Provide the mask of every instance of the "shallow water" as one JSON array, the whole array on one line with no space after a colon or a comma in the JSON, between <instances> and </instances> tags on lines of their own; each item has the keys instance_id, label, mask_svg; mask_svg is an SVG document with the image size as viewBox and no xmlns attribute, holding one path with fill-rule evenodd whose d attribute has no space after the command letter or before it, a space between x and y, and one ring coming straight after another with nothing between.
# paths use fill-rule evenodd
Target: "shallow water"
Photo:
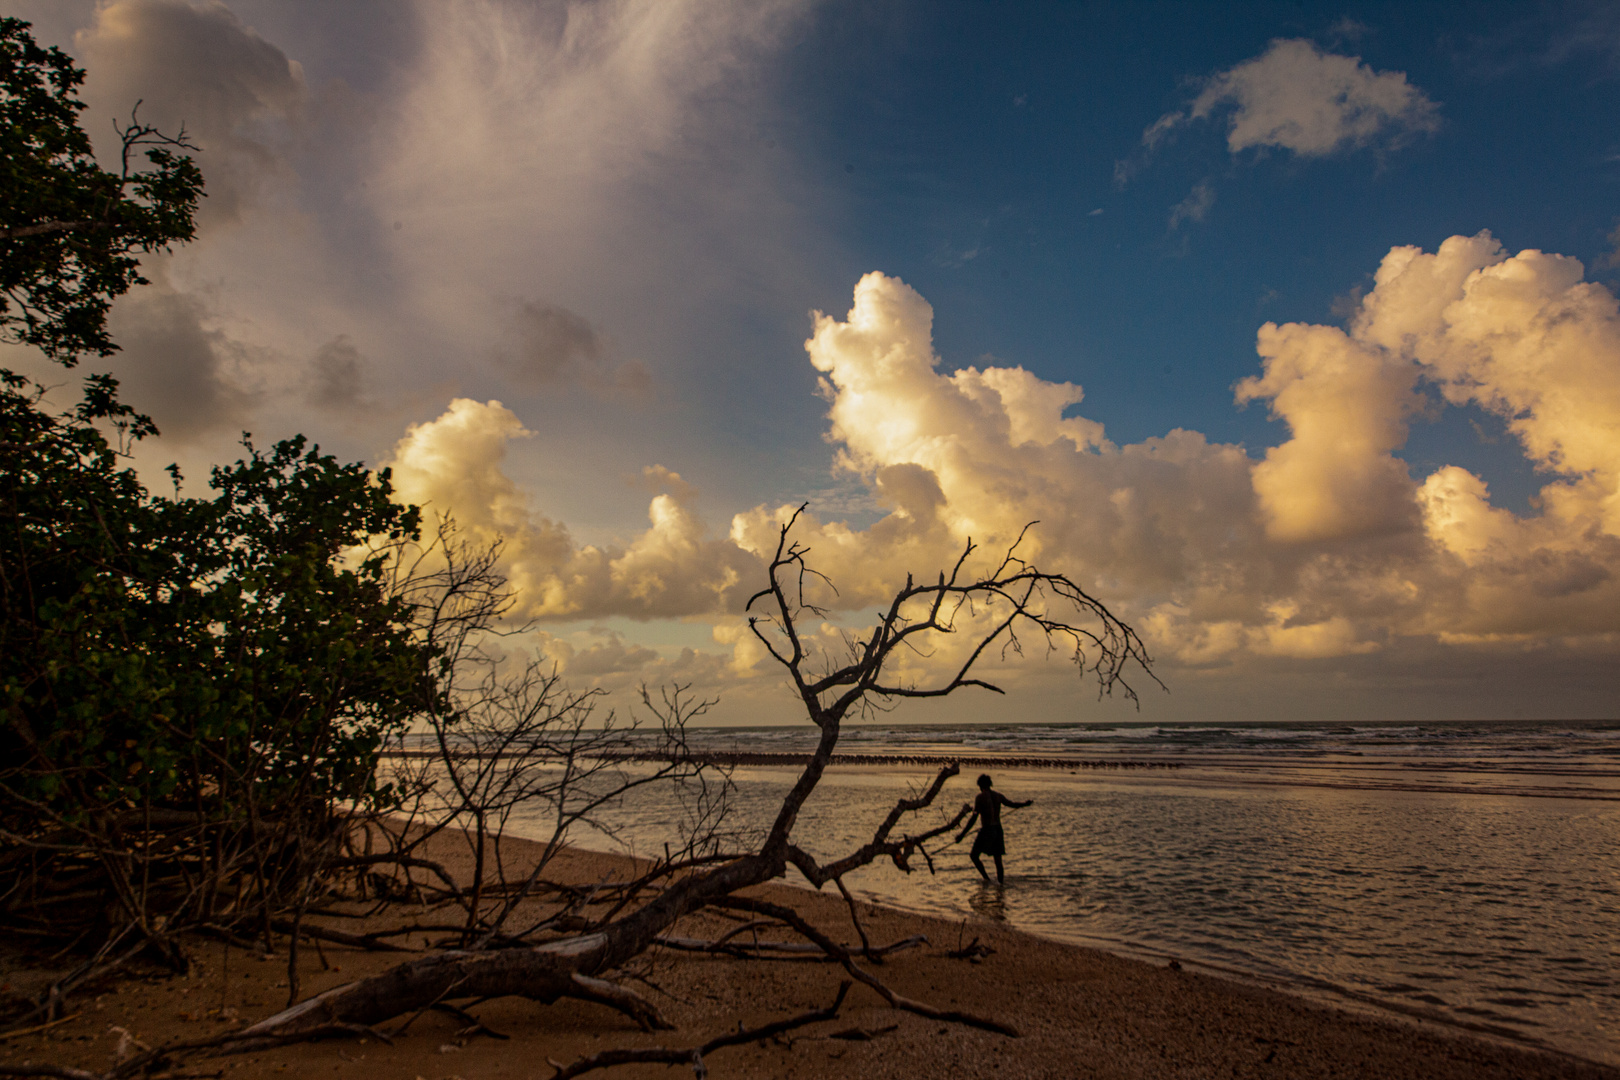
<instances>
[{"instance_id":1,"label":"shallow water","mask_svg":"<svg viewBox=\"0 0 1620 1080\"><path fill-rule=\"evenodd\" d=\"M996 788L1035 806L1007 813L1007 886L983 886L961 846L936 843L934 875L920 858L910 876L889 865L870 867L847 879L853 890L881 902L948 916L997 919L1034 933L1136 955L1165 956L1410 1009L1615 1063L1620 1054L1620 805L1612 734L1588 735L1586 746L1544 731L1503 732L1462 752L1457 737L1441 737L1439 754L1385 730L1375 762L1346 735L1323 735L1290 755L1254 745L1272 735L1197 735L1166 740L1187 762L1178 770L996 769ZM894 800L933 777L933 768L854 766L831 769L801 816L796 841L821 858L841 855L865 840ZM734 821L748 831L761 830L796 773L786 767L737 769ZM659 852L679 811L660 797L622 808L623 840L645 852ZM914 832L956 810L974 791L970 778L958 777ZM1053 733L1044 728L1027 738L1003 737L1005 751L1024 753ZM860 750L915 748L924 740L866 740ZM965 751L934 731L928 749ZM1139 734L1123 753L1144 753Z\"/></svg>"}]
</instances>

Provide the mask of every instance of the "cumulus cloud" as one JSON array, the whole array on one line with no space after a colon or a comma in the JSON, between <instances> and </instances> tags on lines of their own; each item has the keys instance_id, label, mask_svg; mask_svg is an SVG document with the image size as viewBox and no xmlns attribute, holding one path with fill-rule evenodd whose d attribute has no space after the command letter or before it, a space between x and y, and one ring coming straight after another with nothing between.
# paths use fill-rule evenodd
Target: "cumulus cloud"
<instances>
[{"instance_id":1,"label":"cumulus cloud","mask_svg":"<svg viewBox=\"0 0 1620 1080\"><path fill-rule=\"evenodd\" d=\"M794 532L838 589L818 596L830 620L805 632L815 647L837 653L847 629L909 576L933 576L974 542L981 570L1038 519L1019 552L1043 568L1066 573L1141 627L1158 653L1191 668L1251 661L1303 663L1414 647L1608 639L1620 634L1620 322L1615 297L1567 258L1529 250L1510 256L1486 233L1449 239L1435 252L1392 249L1347 327L1266 323L1256 336L1261 372L1236 386L1237 403L1262 402L1289 426L1289 437L1259 458L1186 429L1126 446L1109 441L1100 423L1070 413L1084 391L1013 366L945 370L932 345L932 307L903 281L873 272L860 280L845 318L817 314L806 352L821 378L839 470L867 485L885 513L865 529L806 512ZM613 548L577 545L563 527L538 516L499 468L508 443L529 433L501 404L457 400L440 419L413 428L395 452L395 480L403 497L454 511L474 530L509 537L508 561L527 613L545 618L696 616L715 620L714 641L730 655L688 658L732 679L770 669L762 650L735 616L797 506L761 506L733 516L728 536L713 536L691 508L692 487L664 466L649 467L641 481L655 492L647 531ZM1453 464L1416 478L1399 455L1411 422L1427 409L1425 394L1495 412L1548 479L1529 517L1491 505L1486 481ZM613 638L555 648L558 656L608 673L660 663ZM954 657L960 642L906 661L920 670Z\"/></svg>"},{"instance_id":2,"label":"cumulus cloud","mask_svg":"<svg viewBox=\"0 0 1620 1080\"><path fill-rule=\"evenodd\" d=\"M1042 519L1030 542L1032 556L1086 549L1097 574L1146 591L1182 578L1191 566L1208 564L1214 548L1238 539L1178 531L1177 501L1243 518L1252 499L1246 457L1236 448L1210 446L1201 435L1183 430L1123 450L1107 440L1100 423L1064 413L1084 399L1079 385L1047 382L1023 368L968 368L946 374L931 346L932 308L899 280L871 273L861 280L847 320L820 315L807 348L831 401L829 437L841 446L841 466L867 478L891 513L858 534L837 523L810 523L818 557L832 566L839 588L862 603L881 596L910 569L927 574L953 557L969 536L990 552L1011 542L1029 521ZM732 534L749 550L764 551L783 512L760 509L736 518Z\"/></svg>"},{"instance_id":3,"label":"cumulus cloud","mask_svg":"<svg viewBox=\"0 0 1620 1080\"><path fill-rule=\"evenodd\" d=\"M1249 149L1284 149L1304 157L1320 157L1375 145L1393 147L1439 128L1439 106L1400 71L1377 71L1357 57L1326 52L1308 39L1275 39L1263 54L1214 75L1184 108L1167 113L1144 130L1137 155L1116 163L1115 182L1122 185L1144 166L1152 154L1189 123L1224 114L1227 126L1227 147L1233 155Z\"/></svg>"},{"instance_id":4,"label":"cumulus cloud","mask_svg":"<svg viewBox=\"0 0 1620 1080\"><path fill-rule=\"evenodd\" d=\"M1620 551L1620 318L1613 293L1586 280L1579 261L1530 249L1510 257L1488 233L1448 239L1433 255L1414 248L1396 248L1386 257L1350 333L1415 363L1452 404L1473 404L1500 415L1537 468L1552 477L1539 494L1540 516L1523 519L1489 505L1485 481L1453 466L1424 479L1421 501L1427 531L1444 550L1467 568L1470 603L1463 623L1474 633L1540 633L1557 624L1591 631L1615 628L1602 607L1620 599L1612 578Z\"/></svg>"},{"instance_id":5,"label":"cumulus cloud","mask_svg":"<svg viewBox=\"0 0 1620 1080\"><path fill-rule=\"evenodd\" d=\"M569 678L600 680L606 676L640 673L661 658L655 650L627 641L622 633L594 627L578 644L569 638L548 636L541 649Z\"/></svg>"},{"instance_id":6,"label":"cumulus cloud","mask_svg":"<svg viewBox=\"0 0 1620 1080\"><path fill-rule=\"evenodd\" d=\"M1376 534L1422 536L1422 559L1392 562L1387 590L1401 617L1387 620L1392 632L1435 634L1446 640L1615 633L1616 569L1620 569L1620 322L1613 293L1584 279L1578 261L1529 249L1510 257L1488 233L1447 239L1433 254L1402 246L1387 254L1347 330L1296 325L1262 328L1260 340L1267 373L1239 385L1239 399L1269 398L1295 435L1255 467L1255 484L1272 538L1289 541ZM1395 456L1417 404L1413 387L1432 386L1451 404L1477 406L1499 415L1535 466L1550 477L1537 498L1541 513L1524 518L1490 504L1487 481L1453 464L1415 481Z\"/></svg>"},{"instance_id":7,"label":"cumulus cloud","mask_svg":"<svg viewBox=\"0 0 1620 1080\"><path fill-rule=\"evenodd\" d=\"M397 498L454 518L467 536L480 541L504 540L503 563L518 596L518 616L541 618L596 618L614 614L644 619L738 609L738 593L756 581L759 566L751 557L723 539L714 539L687 504L693 493L689 486L653 497L648 512L651 527L627 544L615 546L578 545L566 527L534 512L529 499L502 470L508 443L534 435L502 403L456 399L438 419L412 426L396 447L390 464Z\"/></svg>"},{"instance_id":8,"label":"cumulus cloud","mask_svg":"<svg viewBox=\"0 0 1620 1080\"><path fill-rule=\"evenodd\" d=\"M92 133L99 135L109 117L125 118L138 100L141 120L172 134L182 129L203 151L198 160L206 176L208 196L200 213L204 223L236 219L269 177L285 169L276 144L285 140L286 125L296 120L307 96L301 67L243 23L224 3L214 0L115 0L98 7L93 24L75 35L75 46L89 74L86 90Z\"/></svg>"},{"instance_id":9,"label":"cumulus cloud","mask_svg":"<svg viewBox=\"0 0 1620 1080\"><path fill-rule=\"evenodd\" d=\"M1270 537L1285 541L1341 539L1415 528L1416 510L1406 466L1393 455L1406 441L1409 417L1420 409L1422 400L1414 389L1418 373L1414 364L1358 342L1334 327L1267 323L1259 331L1257 348L1264 365L1264 375L1243 380L1235 390L1238 403L1269 399L1273 414L1287 421L1293 437L1269 451L1253 471L1253 483Z\"/></svg>"},{"instance_id":10,"label":"cumulus cloud","mask_svg":"<svg viewBox=\"0 0 1620 1080\"><path fill-rule=\"evenodd\" d=\"M1273 562L1247 456L1240 447L1213 445L1200 434L1183 430L1122 448L1107 439L1100 424L1064 413L1084 398L1080 386L1043 380L1023 368L967 368L947 375L930 345L932 310L920 296L896 279L872 273L861 280L847 320L819 316L807 348L832 400L830 437L842 446L842 466L868 478L892 511L865 531L813 518L802 522L799 534L840 589L839 604L856 608L883 600L908 573L930 575L951 562L971 537L985 558L997 558L1031 521L1040 520L1020 551L1044 568L1061 570L1134 617L1158 616L1165 629L1231 623L1235 630L1216 632L1228 644L1202 647L1221 657L1255 644L1320 651L1323 629L1338 613L1282 604L1302 561L1286 551ZM791 508L761 508L735 517L731 534L740 546L764 555Z\"/></svg>"},{"instance_id":11,"label":"cumulus cloud","mask_svg":"<svg viewBox=\"0 0 1620 1080\"><path fill-rule=\"evenodd\" d=\"M1620 534L1620 433L1620 327L1614 295L1600 284L1583 281L1584 267L1575 259L1528 249L1510 258L1487 232L1470 238L1452 237L1432 256L1414 248L1397 248L1387 256L1351 330L1356 337L1417 361L1452 404L1474 404L1501 416L1539 470L1565 476L1542 490L1549 513L1593 516L1607 534Z\"/></svg>"},{"instance_id":12,"label":"cumulus cloud","mask_svg":"<svg viewBox=\"0 0 1620 1080\"><path fill-rule=\"evenodd\" d=\"M394 487L402 499L445 514L453 514L463 528L476 533L516 535L545 534L557 537L555 555L567 549L566 532L530 515L528 499L501 469L509 440L534 437L511 411L495 400L484 404L458 397L437 420L411 426L397 445L388 467L392 470Z\"/></svg>"}]
</instances>

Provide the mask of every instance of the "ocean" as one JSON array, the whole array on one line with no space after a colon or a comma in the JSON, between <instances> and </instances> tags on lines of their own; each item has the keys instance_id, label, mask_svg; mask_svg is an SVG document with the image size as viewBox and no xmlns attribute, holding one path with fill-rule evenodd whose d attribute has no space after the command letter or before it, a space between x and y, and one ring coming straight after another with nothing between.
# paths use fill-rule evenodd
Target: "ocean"
<instances>
[{"instance_id":1,"label":"ocean","mask_svg":"<svg viewBox=\"0 0 1620 1080\"><path fill-rule=\"evenodd\" d=\"M873 901L964 921L965 935L981 920L1162 963L1168 959L1353 1005L1398 1011L1620 1064L1620 722L1514 721L1485 723L1012 725L989 727L847 725L839 753L874 760L831 767L800 819L795 841L819 858L834 859L862 843L895 800L928 783L942 759L966 759L967 766L911 831L937 824L972 797L977 772L990 772L998 790L1033 807L1005 812L1007 883L985 885L968 860L967 844L933 843L933 874L919 858L908 875L889 865L873 865L845 879L855 893ZM574 842L651 854L661 852L681 811L667 793L643 795L616 810L617 839L579 833ZM797 772L784 764L735 768L730 823L742 842L762 831ZM816 733L808 727L693 731L693 746L716 753L807 753Z\"/></svg>"}]
</instances>

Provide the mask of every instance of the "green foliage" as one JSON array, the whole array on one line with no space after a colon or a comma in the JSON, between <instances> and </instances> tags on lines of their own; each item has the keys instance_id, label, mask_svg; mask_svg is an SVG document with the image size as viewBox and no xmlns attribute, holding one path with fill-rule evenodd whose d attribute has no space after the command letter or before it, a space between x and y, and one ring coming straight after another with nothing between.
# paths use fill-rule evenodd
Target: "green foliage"
<instances>
[{"instance_id":1,"label":"green foliage","mask_svg":"<svg viewBox=\"0 0 1620 1080\"><path fill-rule=\"evenodd\" d=\"M179 151L189 148L181 135L171 139L134 119L121 130L122 170L116 174L98 166L77 115L86 107L74 96L85 75L62 51L35 44L24 21L0 17L0 336L38 347L51 358L72 367L80 353L111 354L116 349L104 326L112 299L143 282L136 253L160 250L194 236L193 218L204 180L194 161ZM142 150L149 169L131 172L131 157Z\"/></svg>"},{"instance_id":2,"label":"green foliage","mask_svg":"<svg viewBox=\"0 0 1620 1080\"><path fill-rule=\"evenodd\" d=\"M149 804L208 809L211 816L270 811L284 800L367 800L374 797L373 766L380 743L427 703L432 652L413 632L414 610L390 591L388 542L415 538L418 512L390 501L387 475L340 463L296 438L213 471L214 499L165 499L150 495L98 431L96 409L49 417L14 375L0 395L0 704L7 722L0 736L0 779L23 818L67 820L108 808ZM382 540L381 553L344 560L344 553Z\"/></svg>"},{"instance_id":3,"label":"green foliage","mask_svg":"<svg viewBox=\"0 0 1620 1080\"><path fill-rule=\"evenodd\" d=\"M155 435L151 422L120 402L113 377L90 376L75 409L51 411L41 385L0 370L0 915L50 928L75 925L55 897L73 896L92 922L112 903L150 938L152 915L213 919L219 903L240 914L246 880L262 913L303 895L334 835L337 808L387 806L375 769L382 743L436 703L437 646L419 624L419 607L396 579L399 552L418 538L419 512L390 501L389 477L311 449L300 435L262 452L244 438L245 456L212 472L210 498L159 497L148 491L120 451L123 441ZM63 53L35 45L24 22L0 20L0 331L71 367L81 353L112 353L104 322L112 300L142 281L136 256L190 238L202 181L181 142L135 124L122 131L125 170L115 175L96 166L78 120L81 73ZM181 824L162 841L151 839L155 812ZM132 176L128 157L141 146L151 168Z\"/></svg>"}]
</instances>

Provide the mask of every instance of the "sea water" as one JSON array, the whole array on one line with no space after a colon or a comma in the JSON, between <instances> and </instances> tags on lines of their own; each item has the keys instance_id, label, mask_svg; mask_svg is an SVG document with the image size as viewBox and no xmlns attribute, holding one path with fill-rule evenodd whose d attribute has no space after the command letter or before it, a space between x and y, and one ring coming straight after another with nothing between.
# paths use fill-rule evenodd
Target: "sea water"
<instances>
[{"instance_id":1,"label":"sea water","mask_svg":"<svg viewBox=\"0 0 1620 1080\"><path fill-rule=\"evenodd\" d=\"M963 935L987 919L1033 933L1163 962L1169 958L1317 994L1410 1012L1612 1063L1620 1056L1620 723L1520 722L1488 724L1027 725L994 727L851 727L839 752L879 757L883 763L831 767L800 817L794 840L822 860L843 855L866 840L895 800L923 787L938 770L926 758L972 758L931 808L896 830L915 833L942 822L972 796L977 772L990 771L998 790L1033 807L1006 812L1006 885L983 884L962 845L940 837L906 874L890 864L872 865L845 879L855 893L878 902L963 920ZM797 773L790 767L736 768L731 820L741 844L762 832ZM668 796L648 792L620 809L618 845L657 854L680 815ZM814 731L781 728L695 732L696 745L711 750L805 752L813 745Z\"/></svg>"}]
</instances>

